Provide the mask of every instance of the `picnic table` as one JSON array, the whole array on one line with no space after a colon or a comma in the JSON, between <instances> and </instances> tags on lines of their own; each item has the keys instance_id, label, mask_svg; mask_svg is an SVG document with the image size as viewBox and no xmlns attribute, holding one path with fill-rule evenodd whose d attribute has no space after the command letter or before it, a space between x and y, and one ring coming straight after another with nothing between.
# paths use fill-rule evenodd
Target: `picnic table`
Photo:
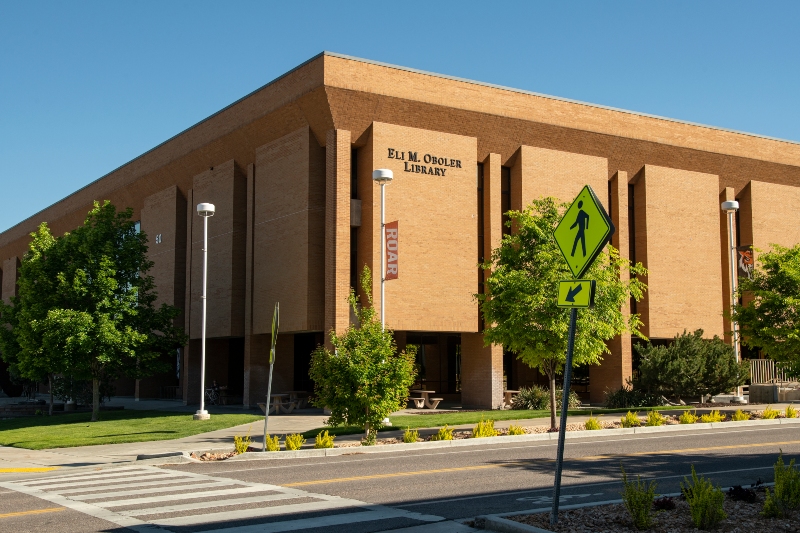
<instances>
[{"instance_id":1,"label":"picnic table","mask_svg":"<svg viewBox=\"0 0 800 533\"><path fill-rule=\"evenodd\" d=\"M306 407L308 400L308 391L288 391L285 393L289 395L289 401L295 403L297 408L300 409Z\"/></svg>"},{"instance_id":2,"label":"picnic table","mask_svg":"<svg viewBox=\"0 0 800 533\"><path fill-rule=\"evenodd\" d=\"M418 390L412 390L409 392L420 394L420 397L410 397L409 399L414 402L416 408L420 409L425 408L433 410L437 408L438 405L444 398L431 398L430 395L434 394L435 390L428 390L420 389Z\"/></svg>"},{"instance_id":3,"label":"picnic table","mask_svg":"<svg viewBox=\"0 0 800 533\"><path fill-rule=\"evenodd\" d=\"M517 390L504 390L504 406L511 409L513 402L513 398L521 391Z\"/></svg>"},{"instance_id":4,"label":"picnic table","mask_svg":"<svg viewBox=\"0 0 800 533\"><path fill-rule=\"evenodd\" d=\"M290 399L290 394L286 393L273 393L271 396L269 414L273 414L277 415L282 412L287 414L291 413L297 404ZM258 403L258 406L262 411L266 412L266 403Z\"/></svg>"}]
</instances>

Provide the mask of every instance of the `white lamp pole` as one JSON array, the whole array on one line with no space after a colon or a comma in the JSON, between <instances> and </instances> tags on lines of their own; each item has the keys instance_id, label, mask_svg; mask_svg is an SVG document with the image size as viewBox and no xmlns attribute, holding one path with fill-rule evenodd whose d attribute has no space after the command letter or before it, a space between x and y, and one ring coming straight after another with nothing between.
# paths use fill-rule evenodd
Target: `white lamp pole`
<instances>
[{"instance_id":1,"label":"white lamp pole","mask_svg":"<svg viewBox=\"0 0 800 533\"><path fill-rule=\"evenodd\" d=\"M733 311L736 306L736 300L738 284L737 257L736 245L734 239L734 216L739 207L738 201L726 201L721 203L721 209L727 213L728 219L728 231L729 237L730 259L731 291L731 310ZM735 355L737 362L741 362L740 338L739 340L738 323L732 317L732 324L733 346ZM740 402L744 401L741 387L737 387L735 401Z\"/></svg>"},{"instance_id":2,"label":"white lamp pole","mask_svg":"<svg viewBox=\"0 0 800 533\"><path fill-rule=\"evenodd\" d=\"M381 275L380 315L382 330L385 329L385 241L385 185L393 180L393 172L388 169L378 169L373 171L372 177L374 181L380 185L381 195L381 269L380 277Z\"/></svg>"},{"instance_id":3,"label":"white lamp pole","mask_svg":"<svg viewBox=\"0 0 800 533\"><path fill-rule=\"evenodd\" d=\"M208 241L208 218L214 215L215 211L215 204L205 203L201 203L197 205L197 211L199 216L203 217L204 221L203 261L202 302L201 350L201 379L200 402L200 409L192 416L196 420L206 420L210 419L210 415L205 409L204 405L205 387L205 362L206 340L206 318L207 296L207 263Z\"/></svg>"}]
</instances>

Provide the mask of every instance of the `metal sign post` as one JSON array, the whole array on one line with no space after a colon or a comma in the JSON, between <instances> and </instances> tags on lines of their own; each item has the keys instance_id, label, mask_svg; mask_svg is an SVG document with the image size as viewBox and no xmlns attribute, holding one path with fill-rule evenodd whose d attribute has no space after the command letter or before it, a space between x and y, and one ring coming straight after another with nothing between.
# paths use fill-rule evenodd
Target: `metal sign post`
<instances>
[{"instance_id":1,"label":"metal sign post","mask_svg":"<svg viewBox=\"0 0 800 533\"><path fill-rule=\"evenodd\" d=\"M571 272L575 278L580 278L594 262L615 231L613 223L591 188L588 184L581 191L567 210L554 232L554 238L566 261ZM550 525L557 525L567 418L578 308L589 308L593 306L596 284L594 280L580 279L559 281L557 296L557 307L570 309L570 317L559 428L558 443Z\"/></svg>"},{"instance_id":2,"label":"metal sign post","mask_svg":"<svg viewBox=\"0 0 800 533\"><path fill-rule=\"evenodd\" d=\"M279 329L279 302L276 302L274 310L271 334L270 365L270 368L268 384L268 391L266 400L264 434L264 439L262 447L262 452L266 452L266 443L268 435L268 421L270 408L271 388L273 369L275 358L275 352L276 340Z\"/></svg>"}]
</instances>

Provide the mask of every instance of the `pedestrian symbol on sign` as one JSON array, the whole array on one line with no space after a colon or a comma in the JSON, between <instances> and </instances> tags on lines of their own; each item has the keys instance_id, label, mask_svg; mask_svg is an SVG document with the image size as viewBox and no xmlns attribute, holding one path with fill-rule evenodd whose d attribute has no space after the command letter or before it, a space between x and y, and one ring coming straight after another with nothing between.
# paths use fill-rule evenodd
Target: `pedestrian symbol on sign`
<instances>
[{"instance_id":1,"label":"pedestrian symbol on sign","mask_svg":"<svg viewBox=\"0 0 800 533\"><path fill-rule=\"evenodd\" d=\"M583 257L586 257L586 241L585 232L589 225L589 215L582 209L583 205L583 201L579 201L578 204L579 211L575 221L570 228L571 230L577 226L578 230L573 244L571 256L575 255L576 248L579 240L581 241Z\"/></svg>"}]
</instances>

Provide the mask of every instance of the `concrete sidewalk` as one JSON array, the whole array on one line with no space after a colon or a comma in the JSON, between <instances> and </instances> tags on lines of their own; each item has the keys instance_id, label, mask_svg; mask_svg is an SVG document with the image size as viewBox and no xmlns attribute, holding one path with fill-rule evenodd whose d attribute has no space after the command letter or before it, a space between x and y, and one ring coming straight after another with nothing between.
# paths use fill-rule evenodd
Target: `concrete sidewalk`
<instances>
[{"instance_id":1,"label":"concrete sidewalk","mask_svg":"<svg viewBox=\"0 0 800 533\"><path fill-rule=\"evenodd\" d=\"M139 455L153 455L171 452L229 451L233 449L233 436L250 434L254 447L259 448L263 442L263 420L251 423L179 439L119 444L114 444L40 450L30 450L0 446L0 472L23 468L100 466L135 461ZM323 427L327 417L317 409L305 409L289 415L271 415L269 421L269 434L276 435L299 433ZM531 419L496 421L495 428L506 428L512 423L526 427L550 425L549 417ZM765 405L741 405L719 404L718 410L731 412L741 408L748 410L764 410ZM380 439L393 438L402 439L403 430L379 432ZM361 440L362 434L335 437L337 443L357 442ZM590 417L590 411L583 415L568 417L568 424L583 423ZM174 406L176 402L163 402L169 406L158 406L156 401L144 409L174 410L165 407ZM605 421L619 420L622 414L598 414L597 417ZM451 426L457 431L470 431L475 423ZM437 427L418 430L421 436L437 433ZM407 409L396 413L392 416L421 412L415 409ZM783 411L787 404L776 404L771 407ZM188 412L194 412L197 406L182 406ZM680 411L664 411L665 414L675 414ZM699 412L708 412L711 408L702 408ZM151 402L135 402L139 404L147 404Z\"/></svg>"}]
</instances>

